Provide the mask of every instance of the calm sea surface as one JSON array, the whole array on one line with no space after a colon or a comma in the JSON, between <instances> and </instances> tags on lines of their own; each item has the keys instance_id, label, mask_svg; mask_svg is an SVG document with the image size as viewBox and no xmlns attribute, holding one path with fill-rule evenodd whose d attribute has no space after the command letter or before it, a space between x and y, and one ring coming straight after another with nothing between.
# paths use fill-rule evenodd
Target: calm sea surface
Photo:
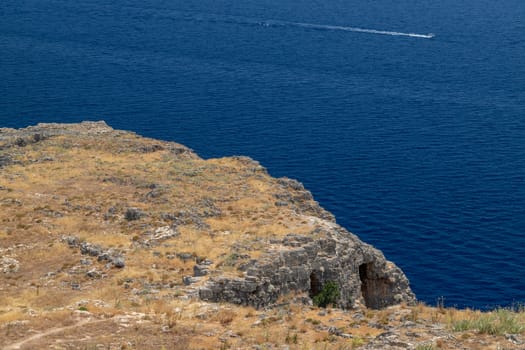
<instances>
[{"instance_id":1,"label":"calm sea surface","mask_svg":"<svg viewBox=\"0 0 525 350\"><path fill-rule=\"evenodd\" d=\"M147 136L185 143L205 158L241 154L257 159L275 176L288 176L301 180L324 207L336 214L339 223L377 247L406 272L419 299L432 304L443 295L445 304L483 308L525 301L525 4L522 0L362 1L338 0L0 0L0 127L22 127L39 122L73 122L104 119L115 128L128 129Z\"/></svg>"}]
</instances>

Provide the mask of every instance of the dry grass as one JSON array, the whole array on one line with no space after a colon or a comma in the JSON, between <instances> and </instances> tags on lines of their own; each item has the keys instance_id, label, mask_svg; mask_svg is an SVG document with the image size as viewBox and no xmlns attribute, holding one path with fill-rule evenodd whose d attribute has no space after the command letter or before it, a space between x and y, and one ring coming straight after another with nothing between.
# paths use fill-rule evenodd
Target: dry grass
<instances>
[{"instance_id":1,"label":"dry grass","mask_svg":"<svg viewBox=\"0 0 525 350\"><path fill-rule=\"evenodd\" d=\"M232 309L221 309L213 316L212 320L214 321L218 321L222 326L226 326L230 325L237 315L236 311Z\"/></svg>"},{"instance_id":2,"label":"dry grass","mask_svg":"<svg viewBox=\"0 0 525 350\"><path fill-rule=\"evenodd\" d=\"M0 311L0 324L7 324L13 321L20 321L28 319L29 317L27 314L19 309L15 310L5 311Z\"/></svg>"},{"instance_id":3,"label":"dry grass","mask_svg":"<svg viewBox=\"0 0 525 350\"><path fill-rule=\"evenodd\" d=\"M484 314L466 310L432 308L422 305L379 311L361 310L366 319L356 321L350 312L334 309L321 314L319 309L291 303L291 295L279 301L284 306L270 310L259 310L249 307L208 304L187 297L182 278L192 274L197 259L212 259L214 273L242 274L237 266L245 260L264 256L270 240L290 233L311 234L318 223L288 207L277 207L275 194L283 191L274 179L246 160L234 158L202 160L195 156L175 156L166 144L127 133L111 133L106 136L59 136L7 150L17 163L0 169L0 254L20 262L19 272L0 275L0 348L28 336L30 329L41 331L57 325L74 325L79 316L105 321L86 325L82 331L91 334L89 340L79 340L78 329L41 340L40 349L61 340L73 348L95 348L98 343L124 349L215 349L264 347L275 348L285 344L291 349L356 349L383 332L383 328L410 320L420 325L439 323L486 333L490 336L511 331L522 331L523 312L516 314L500 312ZM84 241L121 251L126 259L125 269L116 269L94 258L81 255L78 248L69 248L61 236L75 236ZM174 226L179 235L145 244L158 227ZM129 207L140 208L146 214L137 220L126 220L125 213ZM348 339L329 334L328 327L334 327L353 336ZM91 269L101 274L96 278L86 276ZM162 147L150 152L141 152L156 145ZM493 330L486 325L506 325ZM78 309L87 310L84 316L78 315ZM119 317L129 317L126 323ZM475 335L463 339L470 341Z\"/></svg>"}]
</instances>

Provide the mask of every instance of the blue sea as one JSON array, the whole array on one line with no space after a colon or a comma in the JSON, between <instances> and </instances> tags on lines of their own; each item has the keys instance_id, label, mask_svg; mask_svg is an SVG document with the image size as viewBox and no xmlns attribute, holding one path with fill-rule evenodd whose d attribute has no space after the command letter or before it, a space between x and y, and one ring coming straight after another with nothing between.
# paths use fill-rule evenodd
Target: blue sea
<instances>
[{"instance_id":1,"label":"blue sea","mask_svg":"<svg viewBox=\"0 0 525 350\"><path fill-rule=\"evenodd\" d=\"M441 296L447 306L489 308L525 302L525 4L522 0L360 1L348 0L0 0L0 127L23 127L40 122L77 122L83 120L106 120L112 127L131 130L146 136L181 142L206 158L245 154L261 162L272 175L294 177L304 183L322 205L335 214L339 223L380 249L406 272L419 299L433 305Z\"/></svg>"}]
</instances>

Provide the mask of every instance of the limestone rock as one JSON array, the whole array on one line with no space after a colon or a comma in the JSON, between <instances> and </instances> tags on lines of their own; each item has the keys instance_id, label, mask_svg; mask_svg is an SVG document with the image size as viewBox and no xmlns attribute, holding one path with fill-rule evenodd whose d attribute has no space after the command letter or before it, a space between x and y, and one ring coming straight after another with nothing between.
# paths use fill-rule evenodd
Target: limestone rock
<instances>
[{"instance_id":1,"label":"limestone rock","mask_svg":"<svg viewBox=\"0 0 525 350\"><path fill-rule=\"evenodd\" d=\"M332 281L338 285L340 294L337 303L337 307L350 308L360 303L370 308L378 309L403 302L411 303L415 302L415 297L403 272L395 265L387 260L380 251L360 240L355 236L336 224L325 220L323 228L318 229L317 235L321 235L321 239L314 239L308 236L289 234L279 244L275 244L269 253L246 268L245 277L232 278L226 277L211 278L200 290L200 297L205 300L214 301L225 301L258 307L263 307L274 303L280 295L292 292L306 292L312 297L320 293L327 282Z\"/></svg>"},{"instance_id":2,"label":"limestone rock","mask_svg":"<svg viewBox=\"0 0 525 350\"><path fill-rule=\"evenodd\" d=\"M137 208L128 208L125 213L125 219L129 221L139 220L142 217L146 215L144 212Z\"/></svg>"},{"instance_id":3,"label":"limestone rock","mask_svg":"<svg viewBox=\"0 0 525 350\"><path fill-rule=\"evenodd\" d=\"M194 271L194 277L198 277L208 275L210 267L208 266L210 265L196 264L193 269Z\"/></svg>"},{"instance_id":4,"label":"limestone rock","mask_svg":"<svg viewBox=\"0 0 525 350\"><path fill-rule=\"evenodd\" d=\"M97 258L97 261L102 262L108 262L108 267L115 266L113 267L121 268L125 267L125 260L121 253L117 250L113 249L103 249L100 245L94 244L87 242L82 242L78 237L74 236L63 236L62 239L63 242L67 243L70 248L79 248L81 253L84 255L88 255ZM91 261L84 259L83 258L84 262L80 261L84 265L90 265Z\"/></svg>"},{"instance_id":5,"label":"limestone rock","mask_svg":"<svg viewBox=\"0 0 525 350\"><path fill-rule=\"evenodd\" d=\"M2 257L0 260L0 270L5 274L11 273L15 273L19 270L20 266L20 264L16 259L7 257Z\"/></svg>"},{"instance_id":6,"label":"limestone rock","mask_svg":"<svg viewBox=\"0 0 525 350\"><path fill-rule=\"evenodd\" d=\"M111 261L114 267L115 266L117 268L121 268L125 267L125 261L123 257L121 256L114 256L116 257L112 257L112 261Z\"/></svg>"},{"instance_id":7,"label":"limestone rock","mask_svg":"<svg viewBox=\"0 0 525 350\"><path fill-rule=\"evenodd\" d=\"M0 168L4 166L8 165L12 163L12 160L10 156L8 155L0 155Z\"/></svg>"},{"instance_id":8,"label":"limestone rock","mask_svg":"<svg viewBox=\"0 0 525 350\"><path fill-rule=\"evenodd\" d=\"M183 278L183 282L186 286L199 282L201 279L201 277L184 276Z\"/></svg>"}]
</instances>

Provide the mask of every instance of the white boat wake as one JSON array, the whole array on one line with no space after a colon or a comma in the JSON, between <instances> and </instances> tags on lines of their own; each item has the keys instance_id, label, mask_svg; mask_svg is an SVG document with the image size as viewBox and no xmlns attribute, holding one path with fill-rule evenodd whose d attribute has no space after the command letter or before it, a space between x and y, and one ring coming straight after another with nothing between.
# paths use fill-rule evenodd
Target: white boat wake
<instances>
[{"instance_id":1,"label":"white boat wake","mask_svg":"<svg viewBox=\"0 0 525 350\"><path fill-rule=\"evenodd\" d=\"M357 27L317 24L313 23L297 22L278 20L265 20L247 17L210 13L159 9L135 7L126 6L125 8L132 10L140 10L141 15L153 15L158 17L162 17L180 20L200 22L233 23L231 24L271 27L288 27L303 28L315 30L355 32L382 35L409 37L415 38L430 39L435 37L433 33L425 34L393 31L381 30Z\"/></svg>"},{"instance_id":2,"label":"white boat wake","mask_svg":"<svg viewBox=\"0 0 525 350\"><path fill-rule=\"evenodd\" d=\"M345 31L350 32L356 32L374 34L396 36L400 36L417 38L432 39L435 35L431 33L427 34L409 33L393 31L389 31L363 28L342 26L326 25L307 23L295 22L291 22L272 20L260 22L261 25L270 27L273 26L293 26L312 29L321 30Z\"/></svg>"}]
</instances>

